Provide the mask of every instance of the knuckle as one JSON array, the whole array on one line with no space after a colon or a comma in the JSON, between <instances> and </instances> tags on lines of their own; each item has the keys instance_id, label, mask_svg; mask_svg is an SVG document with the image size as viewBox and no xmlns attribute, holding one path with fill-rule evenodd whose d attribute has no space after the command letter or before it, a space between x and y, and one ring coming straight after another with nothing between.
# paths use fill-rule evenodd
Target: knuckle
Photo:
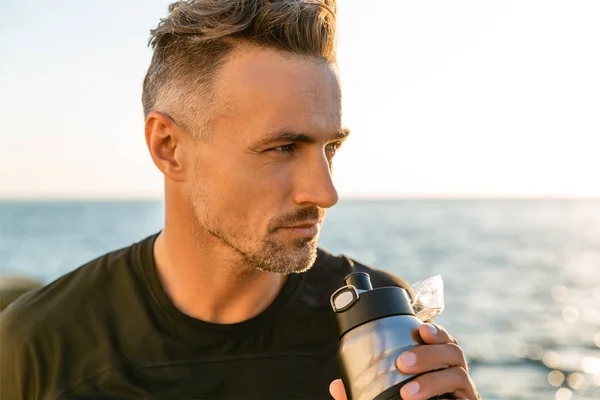
<instances>
[{"instance_id":1,"label":"knuckle","mask_svg":"<svg viewBox=\"0 0 600 400\"><path fill-rule=\"evenodd\" d=\"M455 339L445 331L441 331L439 335L439 339L441 343L456 343Z\"/></svg>"},{"instance_id":2,"label":"knuckle","mask_svg":"<svg viewBox=\"0 0 600 400\"><path fill-rule=\"evenodd\" d=\"M443 327L440 325L435 323L431 323L431 325L435 326L438 330L438 336L440 341L444 343L451 343L458 344L458 340L449 334L447 330Z\"/></svg>"},{"instance_id":3,"label":"knuckle","mask_svg":"<svg viewBox=\"0 0 600 400\"><path fill-rule=\"evenodd\" d=\"M470 380L469 375L465 368L461 366L455 366L450 368L454 374L456 374L460 381L466 380L468 381Z\"/></svg>"},{"instance_id":4,"label":"knuckle","mask_svg":"<svg viewBox=\"0 0 600 400\"><path fill-rule=\"evenodd\" d=\"M449 344L450 347L452 352L458 361L459 359L460 361L460 365L468 374L468 367L464 352L460 346L452 343L453 344Z\"/></svg>"},{"instance_id":5,"label":"knuckle","mask_svg":"<svg viewBox=\"0 0 600 400\"><path fill-rule=\"evenodd\" d=\"M442 336L440 337L445 337L449 338L450 336L446 329L442 326L434 323L433 325L438 329L438 335Z\"/></svg>"},{"instance_id":6,"label":"knuckle","mask_svg":"<svg viewBox=\"0 0 600 400\"><path fill-rule=\"evenodd\" d=\"M464 355L463 351L461 347L455 343L450 343L446 344L448 345L452 352L453 353L457 355L464 356Z\"/></svg>"},{"instance_id":7,"label":"knuckle","mask_svg":"<svg viewBox=\"0 0 600 400\"><path fill-rule=\"evenodd\" d=\"M460 365L462 365L466 366L466 360L465 355L462 349L458 345L454 344L449 344L449 348L451 353L456 359L456 360L460 360Z\"/></svg>"}]
</instances>

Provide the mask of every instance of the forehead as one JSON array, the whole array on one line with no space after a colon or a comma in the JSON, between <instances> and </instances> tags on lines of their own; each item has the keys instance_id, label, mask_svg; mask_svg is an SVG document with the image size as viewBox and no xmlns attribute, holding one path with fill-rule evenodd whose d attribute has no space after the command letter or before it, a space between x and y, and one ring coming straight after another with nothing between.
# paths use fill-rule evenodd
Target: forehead
<instances>
[{"instance_id":1,"label":"forehead","mask_svg":"<svg viewBox=\"0 0 600 400\"><path fill-rule=\"evenodd\" d=\"M232 54L226 61L215 78L213 89L216 95L216 99L224 108L224 112L216 120L216 127L227 128L228 132L235 131L239 137L242 132L247 136L263 134L267 131L282 130L301 132L314 136L331 134L341 129L341 94L338 77L335 67L316 59L291 55L273 50L254 47L235 49Z\"/></svg>"}]
</instances>

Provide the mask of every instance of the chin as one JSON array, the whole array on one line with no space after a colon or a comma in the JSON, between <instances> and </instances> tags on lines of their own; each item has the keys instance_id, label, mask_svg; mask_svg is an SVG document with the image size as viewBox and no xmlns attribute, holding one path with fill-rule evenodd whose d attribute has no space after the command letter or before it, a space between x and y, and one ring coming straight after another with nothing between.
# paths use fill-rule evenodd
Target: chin
<instances>
[{"instance_id":1,"label":"chin","mask_svg":"<svg viewBox=\"0 0 600 400\"><path fill-rule=\"evenodd\" d=\"M308 244L304 250L299 254L295 258L289 265L291 267L289 273L300 273L305 272L311 268L314 264L316 260L317 254L317 247L316 240L312 243Z\"/></svg>"},{"instance_id":2,"label":"chin","mask_svg":"<svg viewBox=\"0 0 600 400\"><path fill-rule=\"evenodd\" d=\"M301 273L310 269L313 265L316 259L317 253L317 245L316 240L309 240L303 239L300 241L296 241L292 245L284 246L278 246L278 251L265 251L259 256L260 258L253 266L261 270L277 273L286 274Z\"/></svg>"}]
</instances>

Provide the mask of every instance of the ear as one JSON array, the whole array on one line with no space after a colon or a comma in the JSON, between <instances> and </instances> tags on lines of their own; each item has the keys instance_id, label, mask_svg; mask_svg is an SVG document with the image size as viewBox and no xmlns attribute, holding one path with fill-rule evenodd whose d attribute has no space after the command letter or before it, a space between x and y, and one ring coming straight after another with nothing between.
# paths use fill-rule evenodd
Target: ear
<instances>
[{"instance_id":1,"label":"ear","mask_svg":"<svg viewBox=\"0 0 600 400\"><path fill-rule=\"evenodd\" d=\"M181 182L185 181L186 169L189 164L186 154L186 144L189 145L190 139L189 134L175 123L168 115L156 111L150 113L146 119L145 124L145 137L148 148L154 163L163 174L169 179L177 182Z\"/></svg>"}]
</instances>

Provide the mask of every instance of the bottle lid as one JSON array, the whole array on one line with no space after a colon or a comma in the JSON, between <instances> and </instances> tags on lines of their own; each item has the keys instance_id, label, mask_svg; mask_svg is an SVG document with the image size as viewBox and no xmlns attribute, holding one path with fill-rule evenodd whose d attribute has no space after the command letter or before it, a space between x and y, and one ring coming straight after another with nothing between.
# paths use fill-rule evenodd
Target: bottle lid
<instances>
[{"instance_id":1,"label":"bottle lid","mask_svg":"<svg viewBox=\"0 0 600 400\"><path fill-rule=\"evenodd\" d=\"M354 272L344 277L345 285L335 291L330 298L332 308L335 313L340 337L352 329L370 321L394 315L415 315L407 291L399 287L382 287L373 289L369 275L363 272Z\"/></svg>"}]
</instances>

